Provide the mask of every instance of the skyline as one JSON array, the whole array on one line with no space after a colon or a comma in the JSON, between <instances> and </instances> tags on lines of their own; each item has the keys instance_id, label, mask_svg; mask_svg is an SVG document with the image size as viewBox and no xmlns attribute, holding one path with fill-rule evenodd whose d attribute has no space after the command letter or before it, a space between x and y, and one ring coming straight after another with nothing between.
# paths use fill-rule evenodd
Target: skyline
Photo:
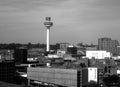
<instances>
[{"instance_id":1,"label":"skyline","mask_svg":"<svg viewBox=\"0 0 120 87\"><path fill-rule=\"evenodd\" d=\"M43 23L45 22L45 17L51 17L51 21L53 22L53 26L50 31L50 42L51 44L61 42L77 43L81 42L86 43L95 43L95 45L98 41L98 38L105 37L109 37L116 40L120 41L119 35L120 29L120 24L119 26L120 20L120 10L119 12L120 5L120 1L118 0L67 0L18 0L0 0L0 43L9 43L13 42L18 43L29 43L27 42L36 43L46 43L46 28Z\"/></svg>"}]
</instances>

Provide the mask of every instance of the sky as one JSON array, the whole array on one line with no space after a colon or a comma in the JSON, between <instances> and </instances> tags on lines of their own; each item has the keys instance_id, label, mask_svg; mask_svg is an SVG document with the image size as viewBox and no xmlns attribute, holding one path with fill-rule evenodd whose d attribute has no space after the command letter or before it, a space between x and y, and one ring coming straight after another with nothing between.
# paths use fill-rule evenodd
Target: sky
<instances>
[{"instance_id":1,"label":"sky","mask_svg":"<svg viewBox=\"0 0 120 87\"><path fill-rule=\"evenodd\" d=\"M116 40L120 41L120 9L119 11L120 5L120 0L0 0L0 43L30 43L28 42L35 43L46 43L46 27L44 26L45 18L46 17L51 17L51 21L53 22L53 25L50 30L50 43L53 44L61 42L67 42L75 44L80 42L87 43L92 43L97 44L98 40L98 38L105 37L109 37Z\"/></svg>"}]
</instances>

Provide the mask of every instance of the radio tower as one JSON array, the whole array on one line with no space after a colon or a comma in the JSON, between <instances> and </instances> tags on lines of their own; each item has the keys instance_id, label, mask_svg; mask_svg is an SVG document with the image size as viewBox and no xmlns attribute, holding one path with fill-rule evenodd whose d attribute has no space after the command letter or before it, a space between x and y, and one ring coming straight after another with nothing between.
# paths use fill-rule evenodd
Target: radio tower
<instances>
[{"instance_id":1,"label":"radio tower","mask_svg":"<svg viewBox=\"0 0 120 87\"><path fill-rule=\"evenodd\" d=\"M50 27L54 26L53 25L53 22L51 22L51 17L47 17L45 18L46 22L45 20L44 24L47 29L46 34L47 34L46 39L46 46L47 44L46 51L49 52L50 50Z\"/></svg>"}]
</instances>

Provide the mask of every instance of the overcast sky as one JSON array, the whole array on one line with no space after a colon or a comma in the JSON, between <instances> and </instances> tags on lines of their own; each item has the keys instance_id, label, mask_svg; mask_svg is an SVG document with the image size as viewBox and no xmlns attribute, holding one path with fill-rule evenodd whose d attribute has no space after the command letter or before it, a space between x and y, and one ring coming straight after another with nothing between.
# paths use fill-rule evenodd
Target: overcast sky
<instances>
[{"instance_id":1,"label":"overcast sky","mask_svg":"<svg viewBox=\"0 0 120 87\"><path fill-rule=\"evenodd\" d=\"M112 39L116 39L120 42L120 0L0 0L0 43L13 43L11 42L20 43L29 43L27 42L36 43L45 43L46 41L46 29L44 25L43 24L45 20L45 17L49 16L51 17L54 24L50 32L51 42L49 43L65 42L76 43L80 42L87 43L97 43L98 38L103 37L111 37Z\"/></svg>"}]
</instances>

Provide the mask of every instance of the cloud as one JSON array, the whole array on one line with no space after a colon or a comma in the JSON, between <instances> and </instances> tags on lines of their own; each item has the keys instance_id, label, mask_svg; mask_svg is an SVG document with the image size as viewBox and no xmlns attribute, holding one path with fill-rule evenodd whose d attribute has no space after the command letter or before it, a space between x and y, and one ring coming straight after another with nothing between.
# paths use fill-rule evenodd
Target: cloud
<instances>
[{"instance_id":1,"label":"cloud","mask_svg":"<svg viewBox=\"0 0 120 87\"><path fill-rule=\"evenodd\" d=\"M42 8L43 7L47 7L45 6L49 7L52 6L50 7L54 6L52 7L59 5L60 3L66 1L64 0L0 0L0 6L3 7L1 6L6 7L8 7L12 9L15 9L19 11L24 11L31 10L41 7Z\"/></svg>"},{"instance_id":2,"label":"cloud","mask_svg":"<svg viewBox=\"0 0 120 87\"><path fill-rule=\"evenodd\" d=\"M120 27L119 22L120 24L120 11L119 13L120 4L119 6L120 1L118 0L69 0L0 0L0 39L8 41L7 40L11 41L16 40L14 41L30 42L45 42L45 29L46 29L43 24L45 20L45 17L48 16L52 17L52 22L53 20L54 25L51 29L51 42L55 42L66 41L70 42L81 41L87 41L91 42L93 40L95 43L95 40L99 37L103 35L110 36L110 34L113 34L111 36L115 37L119 36L118 33ZM117 33L117 35L113 35L115 33Z\"/></svg>"}]
</instances>

